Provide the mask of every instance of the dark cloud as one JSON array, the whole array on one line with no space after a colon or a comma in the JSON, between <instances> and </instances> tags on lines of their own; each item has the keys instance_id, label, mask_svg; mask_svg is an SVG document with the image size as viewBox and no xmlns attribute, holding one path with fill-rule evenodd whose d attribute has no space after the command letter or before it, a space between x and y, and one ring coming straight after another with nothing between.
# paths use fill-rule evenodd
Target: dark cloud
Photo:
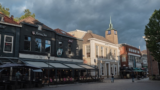
<instances>
[{"instance_id":1,"label":"dark cloud","mask_svg":"<svg viewBox=\"0 0 160 90\"><path fill-rule=\"evenodd\" d=\"M159 2L160 4L160 0L108 0L5 0L0 2L3 6L10 8L10 12L16 17L22 16L24 9L28 8L32 12L36 14L36 19L37 19L50 27L54 29L56 28L60 28L66 31L71 31L77 29L88 31L86 30L91 30L96 34L104 36L104 33L106 29L108 29L110 15L112 18L113 27L118 31L119 43L126 43L133 46L137 47L141 46L141 50L147 49L146 48L144 39L141 37L145 35L144 34L145 25L149 22L149 18L152 14L155 9L160 9Z\"/></svg>"}]
</instances>

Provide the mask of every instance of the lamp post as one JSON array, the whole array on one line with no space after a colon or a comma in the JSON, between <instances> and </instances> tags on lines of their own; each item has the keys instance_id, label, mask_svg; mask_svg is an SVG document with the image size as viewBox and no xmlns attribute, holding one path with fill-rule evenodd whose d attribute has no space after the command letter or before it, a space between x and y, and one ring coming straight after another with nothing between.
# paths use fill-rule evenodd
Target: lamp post
<instances>
[{"instance_id":1,"label":"lamp post","mask_svg":"<svg viewBox=\"0 0 160 90\"><path fill-rule=\"evenodd\" d=\"M48 81L49 81L49 65L50 53L48 53ZM49 82L48 82L48 86L49 86Z\"/></svg>"}]
</instances>

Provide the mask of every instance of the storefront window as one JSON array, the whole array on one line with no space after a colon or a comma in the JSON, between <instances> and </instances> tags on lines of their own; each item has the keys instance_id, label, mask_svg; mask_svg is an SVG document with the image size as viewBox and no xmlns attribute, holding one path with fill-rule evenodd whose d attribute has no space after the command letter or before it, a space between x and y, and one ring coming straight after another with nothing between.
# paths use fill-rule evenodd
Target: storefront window
<instances>
[{"instance_id":1,"label":"storefront window","mask_svg":"<svg viewBox=\"0 0 160 90\"><path fill-rule=\"evenodd\" d=\"M45 52L46 52L50 53L51 51L51 42L49 40L45 40Z\"/></svg>"},{"instance_id":2,"label":"storefront window","mask_svg":"<svg viewBox=\"0 0 160 90\"><path fill-rule=\"evenodd\" d=\"M31 37L25 36L24 39L24 50L26 50L30 51L31 49Z\"/></svg>"},{"instance_id":3,"label":"storefront window","mask_svg":"<svg viewBox=\"0 0 160 90\"><path fill-rule=\"evenodd\" d=\"M42 44L41 39L37 38L35 40L36 44L35 42L35 51L41 52L42 50L41 46L42 48Z\"/></svg>"},{"instance_id":4,"label":"storefront window","mask_svg":"<svg viewBox=\"0 0 160 90\"><path fill-rule=\"evenodd\" d=\"M13 36L5 35L4 38L4 52L12 53L13 45Z\"/></svg>"}]
</instances>

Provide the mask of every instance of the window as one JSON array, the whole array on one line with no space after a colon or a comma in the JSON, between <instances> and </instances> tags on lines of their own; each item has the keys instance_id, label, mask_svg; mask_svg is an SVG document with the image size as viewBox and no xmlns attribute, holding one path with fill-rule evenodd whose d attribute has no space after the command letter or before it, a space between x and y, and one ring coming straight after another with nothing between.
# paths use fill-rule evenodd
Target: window
<instances>
[{"instance_id":1,"label":"window","mask_svg":"<svg viewBox=\"0 0 160 90\"><path fill-rule=\"evenodd\" d=\"M117 33L115 30L114 32L115 36Z\"/></svg>"},{"instance_id":2,"label":"window","mask_svg":"<svg viewBox=\"0 0 160 90\"><path fill-rule=\"evenodd\" d=\"M87 47L86 45L87 57L90 57L90 46L88 45Z\"/></svg>"},{"instance_id":3,"label":"window","mask_svg":"<svg viewBox=\"0 0 160 90\"><path fill-rule=\"evenodd\" d=\"M96 46L96 57L98 57L98 46Z\"/></svg>"},{"instance_id":4,"label":"window","mask_svg":"<svg viewBox=\"0 0 160 90\"><path fill-rule=\"evenodd\" d=\"M79 53L79 46L77 44L76 49L76 54L78 57Z\"/></svg>"},{"instance_id":5,"label":"window","mask_svg":"<svg viewBox=\"0 0 160 90\"><path fill-rule=\"evenodd\" d=\"M42 26L40 25L38 25L38 30L42 30Z\"/></svg>"},{"instance_id":6,"label":"window","mask_svg":"<svg viewBox=\"0 0 160 90\"><path fill-rule=\"evenodd\" d=\"M4 52L8 53L12 53L13 51L13 36L5 35L4 38Z\"/></svg>"},{"instance_id":7,"label":"window","mask_svg":"<svg viewBox=\"0 0 160 90\"><path fill-rule=\"evenodd\" d=\"M108 30L108 34L111 34L111 30Z\"/></svg>"},{"instance_id":8,"label":"window","mask_svg":"<svg viewBox=\"0 0 160 90\"><path fill-rule=\"evenodd\" d=\"M51 41L47 40L45 40L45 52L50 53L51 53Z\"/></svg>"},{"instance_id":9,"label":"window","mask_svg":"<svg viewBox=\"0 0 160 90\"><path fill-rule=\"evenodd\" d=\"M31 49L31 37L25 36L24 39L24 50L30 51Z\"/></svg>"},{"instance_id":10,"label":"window","mask_svg":"<svg viewBox=\"0 0 160 90\"><path fill-rule=\"evenodd\" d=\"M126 56L124 54L122 57L122 62L126 62Z\"/></svg>"},{"instance_id":11,"label":"window","mask_svg":"<svg viewBox=\"0 0 160 90\"><path fill-rule=\"evenodd\" d=\"M68 54L71 54L71 49L69 49L68 52Z\"/></svg>"},{"instance_id":12,"label":"window","mask_svg":"<svg viewBox=\"0 0 160 90\"><path fill-rule=\"evenodd\" d=\"M71 48L71 43L68 43L68 47Z\"/></svg>"},{"instance_id":13,"label":"window","mask_svg":"<svg viewBox=\"0 0 160 90\"><path fill-rule=\"evenodd\" d=\"M110 59L112 59L112 52L110 48Z\"/></svg>"},{"instance_id":14,"label":"window","mask_svg":"<svg viewBox=\"0 0 160 90\"><path fill-rule=\"evenodd\" d=\"M114 57L116 57L116 50L114 50Z\"/></svg>"},{"instance_id":15,"label":"window","mask_svg":"<svg viewBox=\"0 0 160 90\"><path fill-rule=\"evenodd\" d=\"M103 67L103 65L102 68L102 75L104 75L103 70L104 72Z\"/></svg>"},{"instance_id":16,"label":"window","mask_svg":"<svg viewBox=\"0 0 160 90\"><path fill-rule=\"evenodd\" d=\"M35 40L36 44L35 42L35 51L40 52L42 51L42 47L41 49L42 45L41 39L37 38Z\"/></svg>"},{"instance_id":17,"label":"window","mask_svg":"<svg viewBox=\"0 0 160 90\"><path fill-rule=\"evenodd\" d=\"M103 59L103 47L101 47L101 55Z\"/></svg>"},{"instance_id":18,"label":"window","mask_svg":"<svg viewBox=\"0 0 160 90\"><path fill-rule=\"evenodd\" d=\"M107 49L106 47L106 57L106 59L108 55L107 54L108 54Z\"/></svg>"},{"instance_id":19,"label":"window","mask_svg":"<svg viewBox=\"0 0 160 90\"><path fill-rule=\"evenodd\" d=\"M62 46L62 42L59 42L59 46L61 47Z\"/></svg>"}]
</instances>

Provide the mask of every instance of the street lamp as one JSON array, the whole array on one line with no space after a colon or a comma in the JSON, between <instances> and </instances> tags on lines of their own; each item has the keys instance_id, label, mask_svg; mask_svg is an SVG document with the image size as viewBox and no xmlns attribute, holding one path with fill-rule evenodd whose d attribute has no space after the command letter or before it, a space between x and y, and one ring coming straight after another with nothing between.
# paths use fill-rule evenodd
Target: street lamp
<instances>
[{"instance_id":1,"label":"street lamp","mask_svg":"<svg viewBox=\"0 0 160 90\"><path fill-rule=\"evenodd\" d=\"M48 53L48 81L49 81L49 65L50 53ZM48 86L49 86L49 82L48 82Z\"/></svg>"}]
</instances>

